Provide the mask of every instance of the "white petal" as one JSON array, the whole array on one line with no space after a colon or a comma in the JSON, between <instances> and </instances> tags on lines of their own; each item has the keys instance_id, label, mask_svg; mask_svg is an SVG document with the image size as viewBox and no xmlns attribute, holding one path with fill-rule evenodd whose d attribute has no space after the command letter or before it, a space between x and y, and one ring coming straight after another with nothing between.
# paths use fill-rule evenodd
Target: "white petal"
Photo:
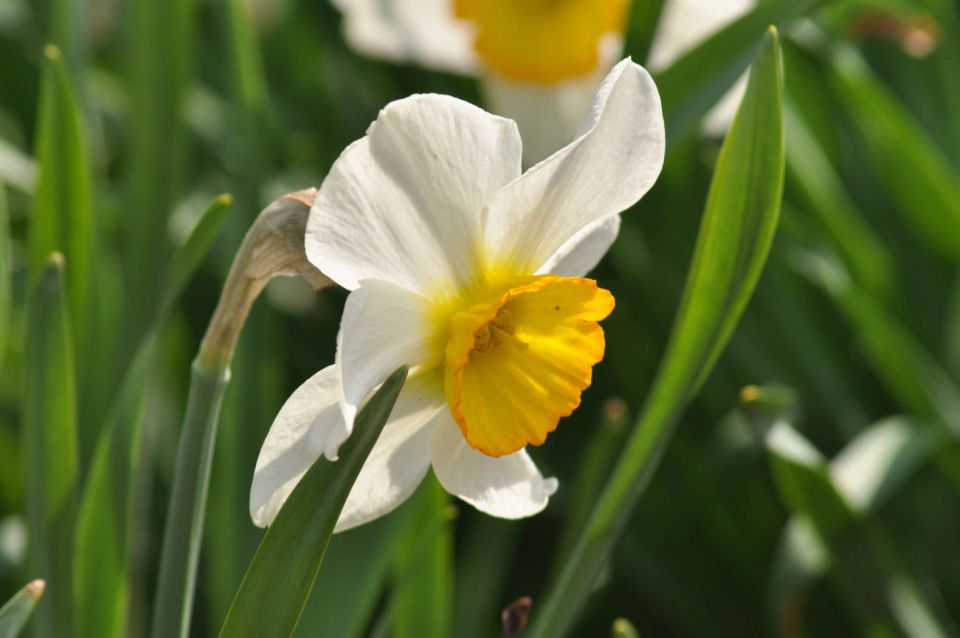
<instances>
[{"instance_id":1,"label":"white petal","mask_svg":"<svg viewBox=\"0 0 960 638\"><path fill-rule=\"evenodd\" d=\"M565 243L536 274L544 274L548 273L570 277L582 277L595 268L613 243L618 235L621 223L621 215L615 215L593 223L586 227Z\"/></svg>"},{"instance_id":2,"label":"white petal","mask_svg":"<svg viewBox=\"0 0 960 638\"><path fill-rule=\"evenodd\" d=\"M585 77L553 85L521 83L489 73L484 77L483 87L485 100L492 112L517 121L523 144L523 162L525 166L532 166L574 140L592 103L598 87L610 69L621 57L623 42L621 34L608 34L601 42L600 61L595 71Z\"/></svg>"},{"instance_id":3,"label":"white petal","mask_svg":"<svg viewBox=\"0 0 960 638\"><path fill-rule=\"evenodd\" d=\"M423 297L388 282L368 279L349 295L346 302L337 341L336 364L340 378L340 398L343 415L348 430L352 430L353 420L360 406L371 391L383 382L388 375L402 365L416 366L424 362L429 356L433 338L430 315L433 306Z\"/></svg>"},{"instance_id":4,"label":"white petal","mask_svg":"<svg viewBox=\"0 0 960 638\"><path fill-rule=\"evenodd\" d=\"M665 145L663 116L659 96L653 80L645 70L628 59L616 65L601 85L577 139L498 192L485 211L484 222L485 242L493 260L509 263L518 269L534 272L546 263L567 241L591 224L627 209L643 196L655 182L662 167Z\"/></svg>"},{"instance_id":5,"label":"white petal","mask_svg":"<svg viewBox=\"0 0 960 638\"><path fill-rule=\"evenodd\" d=\"M271 524L284 503L306 472L322 454L334 461L337 450L348 435L337 402L337 380L334 365L315 375L291 395L272 425L258 457L250 494L250 512L254 523L262 528ZM420 437L422 451L418 467L429 465L429 428L422 432L437 413L446 408L441 392L419 378L410 380L401 392L390 418L368 459L380 459L382 466L389 450L411 450L413 445L404 442L408 439ZM380 489L382 508L387 497L400 495L410 480L405 468L397 468L394 462L387 468L396 479L396 486ZM358 511L363 509L355 499L351 507ZM370 474L365 465L360 477ZM413 486L423 477L423 469ZM372 511L372 504L365 511Z\"/></svg>"},{"instance_id":6,"label":"white petal","mask_svg":"<svg viewBox=\"0 0 960 638\"><path fill-rule=\"evenodd\" d=\"M304 473L321 454L335 460L339 446L348 436L338 403L338 383L335 366L329 366L311 377L288 398L272 424L258 457L251 490L250 501L251 517L256 525L265 526L269 524Z\"/></svg>"},{"instance_id":7,"label":"white petal","mask_svg":"<svg viewBox=\"0 0 960 638\"><path fill-rule=\"evenodd\" d=\"M423 479L430 465L432 432L437 418L448 410L442 391L442 381L435 379L421 379L416 377L408 381L391 416L391 421L384 429L364 465L348 497L335 528L336 532L347 530L389 513L409 497Z\"/></svg>"},{"instance_id":8,"label":"white petal","mask_svg":"<svg viewBox=\"0 0 960 638\"><path fill-rule=\"evenodd\" d=\"M414 2L373 0L333 0L333 4L344 13L344 29L346 37L352 47L365 54L401 62L408 61L439 70L470 74L476 69L477 63L474 47L474 30L471 24L454 17L452 0L421 0Z\"/></svg>"},{"instance_id":9,"label":"white petal","mask_svg":"<svg viewBox=\"0 0 960 638\"><path fill-rule=\"evenodd\" d=\"M555 478L544 479L525 450L500 457L491 457L483 454L469 446L448 411L444 411L433 432L432 459L434 471L439 481L447 491L486 513L500 518L515 519L531 516L545 509L551 495L556 491L558 484Z\"/></svg>"},{"instance_id":10,"label":"white petal","mask_svg":"<svg viewBox=\"0 0 960 638\"><path fill-rule=\"evenodd\" d=\"M383 279L417 292L434 291L472 279L476 263L482 210L494 193L520 174L521 145L515 123L448 96L418 95L391 103L381 113L364 138L349 146L334 164L316 196L307 227L305 252L312 263L338 284L352 290L365 278Z\"/></svg>"}]
</instances>

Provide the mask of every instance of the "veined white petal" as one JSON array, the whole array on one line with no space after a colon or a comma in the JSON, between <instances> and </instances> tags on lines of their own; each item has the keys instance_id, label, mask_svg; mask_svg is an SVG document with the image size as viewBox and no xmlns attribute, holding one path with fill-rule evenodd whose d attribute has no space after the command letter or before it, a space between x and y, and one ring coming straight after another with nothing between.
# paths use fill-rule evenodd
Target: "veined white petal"
<instances>
[{"instance_id":1,"label":"veined white petal","mask_svg":"<svg viewBox=\"0 0 960 638\"><path fill-rule=\"evenodd\" d=\"M648 59L648 67L654 71L663 70L697 45L756 6L756 0L725 0L721 2L714 0L667 0L664 5ZM746 74L737 83L706 116L703 123L703 130L707 135L722 136L727 131L734 117L746 87Z\"/></svg>"},{"instance_id":2,"label":"veined white petal","mask_svg":"<svg viewBox=\"0 0 960 638\"><path fill-rule=\"evenodd\" d=\"M408 61L439 70L468 74L476 70L477 62L473 42L475 37L473 25L454 16L452 0L418 0L414 2L399 0L333 0L333 4L343 12L345 36L352 47L365 54L400 62Z\"/></svg>"},{"instance_id":3,"label":"veined white petal","mask_svg":"<svg viewBox=\"0 0 960 638\"><path fill-rule=\"evenodd\" d=\"M426 377L413 377L408 381L386 426L374 446L350 492L335 528L335 533L361 525L388 513L405 501L415 490L424 477L430 465L432 432L439 417L448 411L442 391L442 380Z\"/></svg>"},{"instance_id":4,"label":"veined white petal","mask_svg":"<svg viewBox=\"0 0 960 638\"><path fill-rule=\"evenodd\" d=\"M651 77L643 68L627 59L616 65L601 85L577 139L499 191L484 211L484 233L487 250L493 260L509 263L520 270L537 271L569 240L591 224L623 211L640 199L656 181L662 166L665 148L664 125L659 95Z\"/></svg>"},{"instance_id":5,"label":"veined white petal","mask_svg":"<svg viewBox=\"0 0 960 638\"><path fill-rule=\"evenodd\" d=\"M314 201L306 231L306 254L313 264L341 286L353 290L365 278L383 279L416 292L434 292L469 281L475 273L482 209L496 191L520 174L521 143L515 122L489 114L461 100L441 95L417 95L392 103L383 109L365 137L348 147L332 167Z\"/></svg>"},{"instance_id":6,"label":"veined white petal","mask_svg":"<svg viewBox=\"0 0 960 638\"><path fill-rule=\"evenodd\" d=\"M531 516L543 510L558 486L556 478L543 478L525 449L499 458L487 456L469 446L448 411L444 411L438 419L433 433L432 460L434 471L441 485L449 492L487 514L501 518L516 519Z\"/></svg>"},{"instance_id":7,"label":"veined white petal","mask_svg":"<svg viewBox=\"0 0 960 638\"><path fill-rule=\"evenodd\" d=\"M517 121L523 143L523 162L525 166L532 166L573 141L594 98L597 88L609 70L621 55L623 40L621 34L608 34L601 42L600 62L594 72L586 76L554 85L535 84L516 82L489 72L484 78L484 96L491 111Z\"/></svg>"},{"instance_id":8,"label":"veined white petal","mask_svg":"<svg viewBox=\"0 0 960 638\"><path fill-rule=\"evenodd\" d=\"M387 376L402 365L416 366L424 362L430 355L430 348L433 335L429 317L432 307L428 301L419 295L386 281L367 279L347 297L337 341L336 364L339 376L341 409L348 430L352 431L353 420L360 406L371 391L384 381Z\"/></svg>"},{"instance_id":9,"label":"veined white petal","mask_svg":"<svg viewBox=\"0 0 960 638\"><path fill-rule=\"evenodd\" d=\"M596 267L618 236L621 223L621 215L614 215L593 223L583 229L566 242L540 269L537 274L553 274L569 277L583 277Z\"/></svg>"},{"instance_id":10,"label":"veined white petal","mask_svg":"<svg viewBox=\"0 0 960 638\"><path fill-rule=\"evenodd\" d=\"M337 450L349 434L342 417L338 401L338 382L335 366L329 366L311 377L288 398L272 424L258 456L250 496L250 513L255 524L262 527L269 525L306 470L322 455L336 460Z\"/></svg>"},{"instance_id":11,"label":"veined white petal","mask_svg":"<svg viewBox=\"0 0 960 638\"><path fill-rule=\"evenodd\" d=\"M336 451L348 435L338 404L338 381L334 366L329 366L312 377L291 395L274 421L260 451L251 488L250 511L254 524L263 527L270 525L286 500L307 471L322 454L331 459L336 459ZM437 413L445 409L445 402L435 380L429 382L423 377L413 377L403 388L389 420L366 463L380 463L379 477L395 481L367 491L380 493L379 505L384 513L402 501L404 489L412 492L429 465L430 423ZM356 484L347 500L352 511L372 512L375 508L373 504L362 506L354 499L352 506L350 500L357 489ZM359 477L369 477L376 473L365 465ZM423 467L418 478L409 473L412 466ZM388 498L399 498L389 507L385 507ZM406 441L418 437L419 447ZM423 449L418 457L407 453ZM348 511L345 505L341 520Z\"/></svg>"}]
</instances>

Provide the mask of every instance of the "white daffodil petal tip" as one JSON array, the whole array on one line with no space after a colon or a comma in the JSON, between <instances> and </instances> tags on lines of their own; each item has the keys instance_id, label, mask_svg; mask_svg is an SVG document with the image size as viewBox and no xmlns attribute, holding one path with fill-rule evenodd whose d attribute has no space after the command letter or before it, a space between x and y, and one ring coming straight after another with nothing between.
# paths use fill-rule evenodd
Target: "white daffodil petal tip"
<instances>
[{"instance_id":1,"label":"white daffodil petal tip","mask_svg":"<svg viewBox=\"0 0 960 638\"><path fill-rule=\"evenodd\" d=\"M286 401L272 424L258 457L251 490L250 501L251 517L256 525L264 527L270 524L284 502L310 466L322 455L334 461L340 446L350 434L342 418L338 400L338 382L335 366L329 366L316 374L299 387Z\"/></svg>"},{"instance_id":2,"label":"white daffodil petal tip","mask_svg":"<svg viewBox=\"0 0 960 638\"><path fill-rule=\"evenodd\" d=\"M627 58L616 65L601 85L579 135L573 142L530 169L523 176L499 191L487 207L484 218L484 229L487 247L499 260L537 270L551 262L558 251L565 250L567 242L587 228L632 206L653 186L661 171L665 152L665 131L661 103L655 83L646 70Z\"/></svg>"}]
</instances>

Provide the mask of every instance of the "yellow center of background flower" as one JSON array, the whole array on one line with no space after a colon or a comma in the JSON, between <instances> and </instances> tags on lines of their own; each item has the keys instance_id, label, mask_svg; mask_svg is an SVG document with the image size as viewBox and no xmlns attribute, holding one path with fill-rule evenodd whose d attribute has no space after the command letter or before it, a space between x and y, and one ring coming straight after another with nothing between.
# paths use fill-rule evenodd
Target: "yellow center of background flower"
<instances>
[{"instance_id":1,"label":"yellow center of background flower","mask_svg":"<svg viewBox=\"0 0 960 638\"><path fill-rule=\"evenodd\" d=\"M529 444L540 445L562 418L569 415L579 404L581 394L591 383L593 366L603 358L605 344L603 331L598 322L607 317L614 308L614 299L608 291L598 288L594 280L545 275L517 278L478 295L473 304L452 315L444 362L444 390L450 409L464 436L471 446L489 456L500 456L514 452Z\"/></svg>"},{"instance_id":2,"label":"yellow center of background flower","mask_svg":"<svg viewBox=\"0 0 960 638\"><path fill-rule=\"evenodd\" d=\"M598 66L601 39L609 33L623 33L629 0L453 0L456 16L474 23L476 30L475 50L488 67L508 79L543 84L552 84L586 75L594 71Z\"/></svg>"}]
</instances>

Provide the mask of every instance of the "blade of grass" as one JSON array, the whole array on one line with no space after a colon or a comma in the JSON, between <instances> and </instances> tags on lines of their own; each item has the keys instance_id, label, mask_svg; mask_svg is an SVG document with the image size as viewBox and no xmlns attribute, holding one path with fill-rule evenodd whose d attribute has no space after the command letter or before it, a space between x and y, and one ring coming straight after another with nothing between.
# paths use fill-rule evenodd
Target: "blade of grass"
<instances>
[{"instance_id":1,"label":"blade of grass","mask_svg":"<svg viewBox=\"0 0 960 638\"><path fill-rule=\"evenodd\" d=\"M918 637L952 635L951 623L945 617L939 617L914 580L900 562L895 544L883 528L869 517L869 508L890 495L892 483L884 483L884 478L899 483L906 474L895 466L905 463L914 467L932 448L935 439L926 437L915 438L914 428L903 421L891 421L877 427L829 465L817 449L785 421L779 421L765 437L774 479L781 497L792 512L810 522L809 530L830 555L842 594L856 613L864 632L887 631L893 626L903 635ZM920 428L931 436L937 435L927 428Z\"/></svg>"},{"instance_id":2,"label":"blade of grass","mask_svg":"<svg viewBox=\"0 0 960 638\"><path fill-rule=\"evenodd\" d=\"M173 256L159 293L160 302L151 327L140 343L100 434L80 503L74 546L74 598L77 611L76 624L78 636L95 635L108 638L126 635L125 625L129 582L128 564L131 485L133 466L142 424L141 406L149 377L157 363L159 340L174 304L215 239L229 209L231 197L224 195L215 200L202 217L187 240Z\"/></svg>"},{"instance_id":3,"label":"blade of grass","mask_svg":"<svg viewBox=\"0 0 960 638\"><path fill-rule=\"evenodd\" d=\"M726 93L746 70L761 48L769 25L781 26L813 9L819 3L814 0L775 0L761 3L754 9L715 34L679 59L655 78L662 100L665 119L668 149L674 147L695 131L703 117Z\"/></svg>"},{"instance_id":4,"label":"blade of grass","mask_svg":"<svg viewBox=\"0 0 960 638\"><path fill-rule=\"evenodd\" d=\"M499 626L499 613L505 603L501 598L522 528L511 521L507 521L484 515L479 515L472 519L461 542L464 551L455 562L455 574L453 629L457 638L480 638L494 634Z\"/></svg>"},{"instance_id":5,"label":"blade of grass","mask_svg":"<svg viewBox=\"0 0 960 638\"><path fill-rule=\"evenodd\" d=\"M9 232L9 214L4 184L0 180L0 368L1 370L8 343L11 314L12 283L11 272L11 246Z\"/></svg>"},{"instance_id":6,"label":"blade of grass","mask_svg":"<svg viewBox=\"0 0 960 638\"><path fill-rule=\"evenodd\" d=\"M420 487L415 497L414 508L396 546L394 561L395 582L402 582L404 586L397 588L394 598L391 636L395 638L445 638L452 635L453 589L453 532L450 497L433 476L429 476ZM425 526L433 527L438 526L432 542L424 548L419 542Z\"/></svg>"},{"instance_id":7,"label":"blade of grass","mask_svg":"<svg viewBox=\"0 0 960 638\"><path fill-rule=\"evenodd\" d=\"M640 417L611 476L559 579L554 583L535 615L527 635L535 638L559 636L569 631L633 509L652 477L681 414L715 364L748 303L764 265L776 229L783 184L784 161L781 68L777 30L770 28L752 70L745 97L718 159L684 295L664 358Z\"/></svg>"},{"instance_id":8,"label":"blade of grass","mask_svg":"<svg viewBox=\"0 0 960 638\"><path fill-rule=\"evenodd\" d=\"M406 377L407 369L402 367L391 375L360 412L352 435L340 450L340 458L336 463L319 458L303 477L266 533L237 593L220 635L226 637L290 636L295 629L314 583L339 514L357 476L387 420Z\"/></svg>"},{"instance_id":9,"label":"blade of grass","mask_svg":"<svg viewBox=\"0 0 960 638\"><path fill-rule=\"evenodd\" d=\"M320 570L297 630L294 635L303 638L360 638L365 635L372 615L383 592L401 526L406 520L398 512L333 537L324 558L324 568Z\"/></svg>"},{"instance_id":10,"label":"blade of grass","mask_svg":"<svg viewBox=\"0 0 960 638\"><path fill-rule=\"evenodd\" d=\"M882 186L896 203L906 225L931 249L945 257L956 260L960 255L960 181L947 160L919 124L904 108L897 99L874 75L855 49L843 47L835 54L829 79L832 87L859 132L868 156Z\"/></svg>"},{"instance_id":11,"label":"blade of grass","mask_svg":"<svg viewBox=\"0 0 960 638\"><path fill-rule=\"evenodd\" d=\"M23 437L27 516L29 535L27 566L30 573L37 574L47 580L49 603L38 610L36 627L38 636L66 637L72 635L71 574L72 542L79 477L76 414L76 388L73 347L63 274L64 257L54 252L40 274L28 307L23 394Z\"/></svg>"},{"instance_id":12,"label":"blade of grass","mask_svg":"<svg viewBox=\"0 0 960 638\"><path fill-rule=\"evenodd\" d=\"M912 333L879 302L853 283L843 266L828 250L821 247L820 251L795 249L792 261L795 267L832 298L855 333L876 375L905 410L915 414L936 419L956 433L960 433L960 389L936 359Z\"/></svg>"},{"instance_id":13,"label":"blade of grass","mask_svg":"<svg viewBox=\"0 0 960 638\"><path fill-rule=\"evenodd\" d=\"M127 347L131 349L140 337L154 310L155 299L153 289L168 255L167 222L180 191L180 182L185 165L185 138L182 112L185 94L190 77L196 14L195 0L175 0L159 3L152 0L135 0L129 5L128 76L130 99L129 139L130 144L126 178L127 197L124 250L129 334L124 337Z\"/></svg>"},{"instance_id":14,"label":"blade of grass","mask_svg":"<svg viewBox=\"0 0 960 638\"><path fill-rule=\"evenodd\" d=\"M0 608L0 638L16 638L30 618L45 589L45 581L37 579L26 585Z\"/></svg>"},{"instance_id":15,"label":"blade of grass","mask_svg":"<svg viewBox=\"0 0 960 638\"><path fill-rule=\"evenodd\" d=\"M785 107L785 126L789 142L786 147L788 180L802 197L806 211L813 215L849 267L857 282L878 298L887 298L894 288L894 272L893 259L853 202L823 150L812 135L799 111L788 101Z\"/></svg>"},{"instance_id":16,"label":"blade of grass","mask_svg":"<svg viewBox=\"0 0 960 638\"><path fill-rule=\"evenodd\" d=\"M49 44L44 50L43 70L40 94L36 151L39 174L28 238L28 268L33 282L42 268L47 257L53 250L62 252L70 265L66 282L75 339L81 344L86 335L91 272L94 255L94 227L92 207L92 190L89 154L83 120L75 93L63 56L58 48Z\"/></svg>"}]
</instances>

